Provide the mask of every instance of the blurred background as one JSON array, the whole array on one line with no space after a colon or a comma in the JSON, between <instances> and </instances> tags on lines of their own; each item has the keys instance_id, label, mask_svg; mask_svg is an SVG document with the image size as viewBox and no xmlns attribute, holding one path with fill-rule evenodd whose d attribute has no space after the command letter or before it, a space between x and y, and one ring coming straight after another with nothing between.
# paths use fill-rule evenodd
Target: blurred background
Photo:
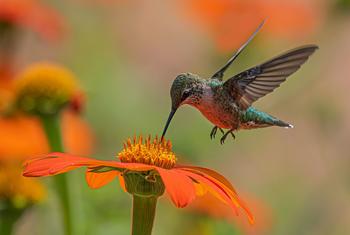
<instances>
[{"instance_id":1,"label":"blurred background","mask_svg":"<svg viewBox=\"0 0 350 235\"><path fill-rule=\"evenodd\" d=\"M67 112L63 126L69 151L102 159L113 159L121 149L123 140L135 134L160 135L170 109L169 87L176 75L183 72L193 72L205 78L210 77L248 37L265 17L266 23L258 35L240 56L226 75L228 77L285 51L304 44L316 43L320 48L301 69L273 93L255 103L256 107L293 124L295 129L270 128L238 132L235 140L228 139L224 145L220 145L219 138L210 141L209 135L212 125L193 108L186 106L177 112L167 134L181 163L192 163L214 169L226 176L252 209L257 221L256 226L248 226L243 214L239 217L227 213L226 209L209 201L196 203L188 208L178 209L166 200L159 202L154 229L154 235L268 234L273 235L288 234L327 235L350 234L350 144L350 111L349 106L350 66L350 0L265 0L176 0L172 1L100 0L0 0L0 12L1 30L7 30L8 22L17 28L6 38L1 38L0 108L5 107L11 98L11 80L29 64L39 61L48 61L60 64L73 71L84 91L84 110L78 114ZM89 190L83 175L84 169L69 173L74 186L76 234L129 234L131 197L123 192L116 181L98 190ZM41 187L28 186L23 192L36 195L16 222L14 235L63 234L50 178L35 181ZM24 158L48 151L40 126L30 118L11 120L4 114L0 120L0 158ZM6 186L12 190L20 179L6 181L0 168L0 197L10 198L17 207L24 207L22 198L8 196Z\"/></svg>"}]
</instances>

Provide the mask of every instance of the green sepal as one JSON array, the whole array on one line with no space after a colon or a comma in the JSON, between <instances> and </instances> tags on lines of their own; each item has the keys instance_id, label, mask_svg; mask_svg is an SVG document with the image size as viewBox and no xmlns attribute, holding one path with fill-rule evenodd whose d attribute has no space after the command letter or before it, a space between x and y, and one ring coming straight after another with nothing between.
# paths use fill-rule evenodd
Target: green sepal
<instances>
[{"instance_id":1,"label":"green sepal","mask_svg":"<svg viewBox=\"0 0 350 235\"><path fill-rule=\"evenodd\" d=\"M93 167L89 168L89 172L100 173L102 173L112 171L117 171L121 172L125 171L125 169L121 168L106 166L96 166L98 167Z\"/></svg>"},{"instance_id":2,"label":"green sepal","mask_svg":"<svg viewBox=\"0 0 350 235\"><path fill-rule=\"evenodd\" d=\"M126 190L131 194L146 197L153 196L158 197L164 194L165 188L164 184L160 176L152 171L137 172L135 171L127 171L123 173L123 178L124 176Z\"/></svg>"}]
</instances>

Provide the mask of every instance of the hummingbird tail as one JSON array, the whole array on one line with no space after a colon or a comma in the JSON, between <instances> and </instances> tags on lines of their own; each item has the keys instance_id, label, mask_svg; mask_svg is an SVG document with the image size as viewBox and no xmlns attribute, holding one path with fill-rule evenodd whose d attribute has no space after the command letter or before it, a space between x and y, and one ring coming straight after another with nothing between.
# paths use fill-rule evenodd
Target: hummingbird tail
<instances>
[{"instance_id":1,"label":"hummingbird tail","mask_svg":"<svg viewBox=\"0 0 350 235\"><path fill-rule=\"evenodd\" d=\"M294 128L294 126L281 120L276 119L274 122L274 125L277 126L286 128L290 129L288 128Z\"/></svg>"},{"instance_id":2,"label":"hummingbird tail","mask_svg":"<svg viewBox=\"0 0 350 235\"><path fill-rule=\"evenodd\" d=\"M293 128L293 125L290 124L272 116L264 112L258 110L252 107L249 107L246 111L241 117L242 124L241 122L241 124L243 129L250 129L266 127L271 126L277 126L287 128Z\"/></svg>"}]
</instances>

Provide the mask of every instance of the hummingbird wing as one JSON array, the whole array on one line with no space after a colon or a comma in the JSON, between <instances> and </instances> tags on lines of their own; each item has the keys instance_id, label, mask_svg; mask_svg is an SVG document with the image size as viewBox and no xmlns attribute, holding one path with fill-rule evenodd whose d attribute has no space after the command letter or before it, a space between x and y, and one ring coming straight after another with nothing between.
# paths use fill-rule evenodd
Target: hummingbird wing
<instances>
[{"instance_id":1,"label":"hummingbird wing","mask_svg":"<svg viewBox=\"0 0 350 235\"><path fill-rule=\"evenodd\" d=\"M269 93L271 93L275 88L279 87L281 83L285 81L287 77L297 71L301 66L308 59L310 55L314 53L318 46L314 45L306 45L289 51L266 62L242 72L225 81L224 86L235 98L237 103L239 104L241 108L245 109L251 105L255 101Z\"/></svg>"},{"instance_id":2,"label":"hummingbird wing","mask_svg":"<svg viewBox=\"0 0 350 235\"><path fill-rule=\"evenodd\" d=\"M223 80L223 77L225 72L229 67L232 63L239 55L250 42L256 35L260 29L261 29L265 22L265 18L260 24L258 27L248 39L236 52L228 61L225 65L216 72L211 78L212 79L217 79L221 81Z\"/></svg>"}]
</instances>

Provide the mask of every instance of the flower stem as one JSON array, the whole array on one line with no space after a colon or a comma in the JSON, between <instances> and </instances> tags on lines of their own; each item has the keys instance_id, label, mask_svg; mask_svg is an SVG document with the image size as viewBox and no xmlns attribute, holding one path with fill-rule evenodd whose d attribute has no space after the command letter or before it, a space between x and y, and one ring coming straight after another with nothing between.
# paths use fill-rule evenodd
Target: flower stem
<instances>
[{"instance_id":1,"label":"flower stem","mask_svg":"<svg viewBox=\"0 0 350 235\"><path fill-rule=\"evenodd\" d=\"M133 204L132 225L132 235L151 235L152 233L153 224L155 216L156 207L157 201L158 198L153 196L149 197L145 197L134 195L133 196Z\"/></svg>"},{"instance_id":2,"label":"flower stem","mask_svg":"<svg viewBox=\"0 0 350 235\"><path fill-rule=\"evenodd\" d=\"M68 184L68 175L62 174L54 177L57 191L62 208L63 215L64 229L65 235L72 235L73 233L72 226L70 200ZM43 125L50 147L50 151L60 152L64 152L62 140L59 119L60 121L59 115L41 115L41 121Z\"/></svg>"},{"instance_id":3,"label":"flower stem","mask_svg":"<svg viewBox=\"0 0 350 235\"><path fill-rule=\"evenodd\" d=\"M0 227L1 235L12 235L15 224L21 215L23 211L22 210L18 210L11 208L7 208L4 210L0 210Z\"/></svg>"}]
</instances>

